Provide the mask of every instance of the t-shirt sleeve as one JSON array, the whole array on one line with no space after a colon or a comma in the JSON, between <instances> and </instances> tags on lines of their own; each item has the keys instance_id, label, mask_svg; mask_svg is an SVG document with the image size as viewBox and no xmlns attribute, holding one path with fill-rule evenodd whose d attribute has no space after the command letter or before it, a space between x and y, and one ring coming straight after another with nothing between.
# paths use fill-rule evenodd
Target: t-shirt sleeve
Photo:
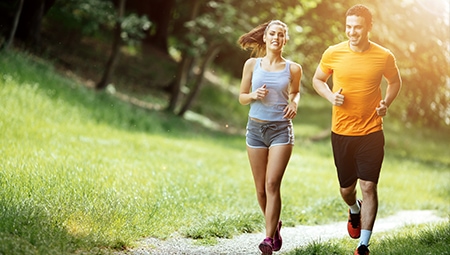
<instances>
[{"instance_id":1,"label":"t-shirt sleeve","mask_svg":"<svg viewBox=\"0 0 450 255\"><path fill-rule=\"evenodd\" d=\"M395 56L389 51L389 54L387 55L385 72L384 73L383 75L389 80L389 79L393 78L398 75L398 68L396 62Z\"/></svg>"},{"instance_id":2,"label":"t-shirt sleeve","mask_svg":"<svg viewBox=\"0 0 450 255\"><path fill-rule=\"evenodd\" d=\"M319 66L324 73L329 74L333 73L333 70L331 66L331 60L332 62L331 53L331 47L329 47L322 55L321 62L320 60Z\"/></svg>"}]
</instances>

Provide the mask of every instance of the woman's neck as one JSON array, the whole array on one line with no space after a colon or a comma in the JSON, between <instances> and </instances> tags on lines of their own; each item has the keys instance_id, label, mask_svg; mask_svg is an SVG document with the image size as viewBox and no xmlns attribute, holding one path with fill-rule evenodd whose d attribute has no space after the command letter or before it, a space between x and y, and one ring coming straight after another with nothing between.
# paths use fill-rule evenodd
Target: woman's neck
<instances>
[{"instance_id":1,"label":"woman's neck","mask_svg":"<svg viewBox=\"0 0 450 255\"><path fill-rule=\"evenodd\" d=\"M270 64L278 63L284 61L284 60L281 54L279 53L269 52L263 57L263 61L267 61Z\"/></svg>"}]
</instances>

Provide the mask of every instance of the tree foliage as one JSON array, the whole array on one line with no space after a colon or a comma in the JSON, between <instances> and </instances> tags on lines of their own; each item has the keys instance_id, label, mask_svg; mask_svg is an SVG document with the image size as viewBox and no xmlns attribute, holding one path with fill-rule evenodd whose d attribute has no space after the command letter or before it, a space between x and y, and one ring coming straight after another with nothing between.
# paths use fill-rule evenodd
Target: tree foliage
<instances>
[{"instance_id":1,"label":"tree foliage","mask_svg":"<svg viewBox=\"0 0 450 255\"><path fill-rule=\"evenodd\" d=\"M330 45L346 40L345 32L345 11L352 5L358 3L366 4L374 13L374 25L371 35L372 40L391 50L396 56L404 84L396 106L400 111L390 112L408 123L418 123L434 127L450 125L450 82L449 71L450 27L449 2L445 0L402 0L398 1L378 0L338 0L334 1L316 0L282 0L278 1L266 0L245 1L239 0L155 0L149 1L127 0L127 15L121 21L122 26L121 39L130 42L136 42L143 39L143 44L151 43L169 54L178 62L178 69L174 71L174 79L170 87L171 99L167 107L173 111L179 108L188 109L202 85L204 72L212 64L239 77L243 63L250 53L240 50L236 42L239 36L265 21L279 19L287 23L290 29L290 40L285 48L285 56L303 65L303 92L313 94L311 87L311 79L323 51ZM114 6L119 0L71 0L63 1L45 0L34 1L24 0L24 11L26 16L32 3L48 9L51 5L50 16L55 20L64 20L64 24L86 35L90 36L102 31L112 31L117 18L115 14ZM12 5L0 3L0 32L4 40L13 22L9 21L14 15ZM24 25L30 20L22 15L19 21L18 32L23 31ZM4 0L9 3L18 3L18 0ZM27 31L31 34L39 34L35 31ZM37 25L28 29L38 29Z\"/></svg>"},{"instance_id":2,"label":"tree foliage","mask_svg":"<svg viewBox=\"0 0 450 255\"><path fill-rule=\"evenodd\" d=\"M244 33L263 22L274 19L282 19L285 13L282 9L295 7L298 3L291 1L279 1L275 2L266 0L252 1L224 0L220 1L198 0L189 2L183 1L179 1L175 13L179 13L174 26L176 28L172 34L175 42L173 45L180 53L181 58L175 81L173 85L172 94L168 109L174 111L178 103L180 91L184 88L188 88L190 92L181 110L178 114L182 116L192 103L201 86L204 69L208 67L210 61L217 57L220 49L227 48L232 48L236 49L236 42L239 36ZM195 67L200 67L199 72L195 72ZM180 10L189 10L187 13Z\"/></svg>"},{"instance_id":3,"label":"tree foliage","mask_svg":"<svg viewBox=\"0 0 450 255\"><path fill-rule=\"evenodd\" d=\"M117 22L119 22L121 26L121 37L123 41L130 43L134 43L141 40L145 37L145 31L149 29L151 25L151 23L145 15L140 16L133 12L128 12L119 20L115 6L112 1L96 0L70 0L66 1L57 1L52 11L53 20L62 22L66 26L71 29L75 29L80 31L83 36L93 36L99 33L104 29L113 30Z\"/></svg>"},{"instance_id":4,"label":"tree foliage","mask_svg":"<svg viewBox=\"0 0 450 255\"><path fill-rule=\"evenodd\" d=\"M386 1L382 7L378 2L375 6L377 11L376 16L380 23L377 27L378 32L374 37L383 44L387 45L395 53L399 65L401 69L404 86L402 90L401 102L403 106L402 119L411 123L418 123L429 126L436 127L444 125L450 125L450 74L449 63L450 57L449 53L450 47L450 29L449 25L450 19L450 2L438 0L429 1L419 0L405 1L398 3Z\"/></svg>"},{"instance_id":5,"label":"tree foliage","mask_svg":"<svg viewBox=\"0 0 450 255\"><path fill-rule=\"evenodd\" d=\"M374 27L370 39L390 49L397 58L404 84L399 101L401 111L391 113L408 123L420 123L431 127L450 125L449 84L449 16L448 2L436 0L431 4L422 0L405 0L401 1L361 1L372 9L374 16ZM260 23L273 19L281 19L289 25L291 39L285 49L286 56L302 64L304 71L303 86L305 92L311 91L311 79L323 51L330 45L346 40L345 32L345 12L351 5L362 2L352 0L331 2L316 0L282 1L224 1L203 1L198 15L194 18L177 20L178 27L184 27L170 35L177 39L174 48L184 49L191 54L199 56L207 50L208 46L220 42L223 48L234 49L235 56L240 56L236 43L238 37ZM234 65L233 73L240 73L241 65ZM233 61L233 56L225 55ZM185 8L181 2L179 8ZM235 61L242 61L238 57ZM183 2L187 5L192 3Z\"/></svg>"}]
</instances>

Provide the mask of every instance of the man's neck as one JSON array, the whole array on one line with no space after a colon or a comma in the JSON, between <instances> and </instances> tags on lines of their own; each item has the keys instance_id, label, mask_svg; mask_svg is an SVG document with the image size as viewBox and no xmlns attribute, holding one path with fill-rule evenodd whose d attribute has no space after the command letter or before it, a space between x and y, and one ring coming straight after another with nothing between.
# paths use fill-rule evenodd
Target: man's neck
<instances>
[{"instance_id":1,"label":"man's neck","mask_svg":"<svg viewBox=\"0 0 450 255\"><path fill-rule=\"evenodd\" d=\"M363 43L358 44L360 45L355 46L351 44L349 44L350 49L355 52L363 52L369 49L370 47L370 42L369 40Z\"/></svg>"}]
</instances>

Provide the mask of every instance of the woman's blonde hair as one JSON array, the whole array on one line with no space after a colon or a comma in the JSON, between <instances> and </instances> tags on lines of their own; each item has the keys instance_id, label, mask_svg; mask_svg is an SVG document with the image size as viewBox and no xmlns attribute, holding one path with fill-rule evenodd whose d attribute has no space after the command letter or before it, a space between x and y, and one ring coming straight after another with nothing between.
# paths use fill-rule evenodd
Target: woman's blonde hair
<instances>
[{"instance_id":1,"label":"woman's blonde hair","mask_svg":"<svg viewBox=\"0 0 450 255\"><path fill-rule=\"evenodd\" d=\"M275 24L283 27L285 31L285 38L289 40L288 29L287 25L283 22L279 20L271 20L273 21L266 22L257 26L247 33L243 35L238 39L238 43L241 47L241 48L246 50L251 49L252 51L251 56L261 56L265 55L266 51L265 43L263 40L264 36L267 31L269 27Z\"/></svg>"}]
</instances>

